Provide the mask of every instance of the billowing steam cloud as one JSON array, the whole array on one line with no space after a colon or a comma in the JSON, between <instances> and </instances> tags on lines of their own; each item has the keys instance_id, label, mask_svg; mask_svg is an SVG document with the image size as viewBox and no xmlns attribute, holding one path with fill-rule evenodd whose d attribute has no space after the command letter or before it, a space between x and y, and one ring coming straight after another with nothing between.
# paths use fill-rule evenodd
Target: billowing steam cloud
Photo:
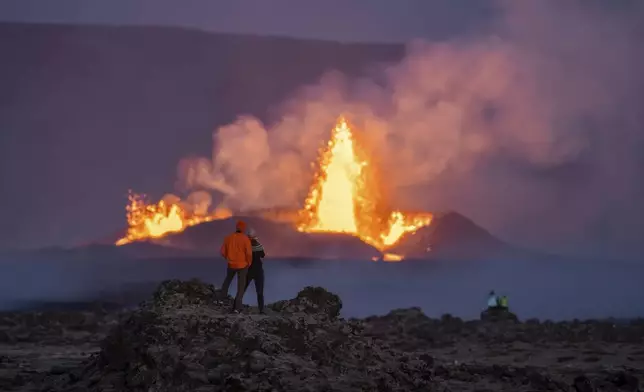
<instances>
[{"instance_id":1,"label":"billowing steam cloud","mask_svg":"<svg viewBox=\"0 0 644 392\"><path fill-rule=\"evenodd\" d=\"M641 168L642 124L643 51L641 45L644 7L638 2L599 5L586 1L503 1L500 22L484 35L443 42L417 42L410 45L404 61L387 69L379 80L348 80L334 72L324 77L318 85L307 88L285 106L282 121L267 127L254 117L244 117L214 132L212 159L186 159L179 167L180 180L190 189L210 189L221 193L227 205L237 210L279 206L295 206L302 202L311 180L311 164L337 116L343 113L365 133L385 173L394 200L411 208L439 209L456 208L498 231L529 218L535 231L561 214L561 223L546 230L554 237L566 238L588 225L605 222L605 215L626 214L626 208L640 190L633 188Z\"/></svg>"}]
</instances>

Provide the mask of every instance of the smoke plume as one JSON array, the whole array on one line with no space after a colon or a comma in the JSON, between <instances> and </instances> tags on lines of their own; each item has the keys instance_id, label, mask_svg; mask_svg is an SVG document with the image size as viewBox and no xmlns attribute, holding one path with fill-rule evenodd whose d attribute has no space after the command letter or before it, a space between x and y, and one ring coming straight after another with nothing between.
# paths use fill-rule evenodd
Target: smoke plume
<instances>
[{"instance_id":1,"label":"smoke plume","mask_svg":"<svg viewBox=\"0 0 644 392\"><path fill-rule=\"evenodd\" d=\"M186 159L181 163L178 176L187 189L207 189L222 194L226 205L236 210L300 205L307 193L319 147L326 141L337 116L343 113L367 138L382 167L393 202L410 209L456 209L520 243L530 236L533 244L567 242L569 246L585 239L600 237L608 243L618 237L624 246L631 244L629 233L644 230L641 204L642 189L637 180L642 174L643 112L638 110L644 101L643 52L641 45L644 7L641 2L535 1L500 1L501 16L488 32L444 42L413 42L403 60L370 79L350 80L336 73L328 73L317 85L306 87L284 106L281 120L269 126L248 115L214 132L212 158Z\"/></svg>"}]
</instances>

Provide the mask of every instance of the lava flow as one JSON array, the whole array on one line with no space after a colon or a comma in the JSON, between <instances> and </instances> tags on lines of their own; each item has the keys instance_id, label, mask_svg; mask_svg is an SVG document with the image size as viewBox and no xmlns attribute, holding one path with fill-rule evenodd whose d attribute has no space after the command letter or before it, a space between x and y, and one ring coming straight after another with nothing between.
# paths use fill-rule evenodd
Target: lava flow
<instances>
[{"instance_id":1,"label":"lava flow","mask_svg":"<svg viewBox=\"0 0 644 392\"><path fill-rule=\"evenodd\" d=\"M231 216L230 211L223 209L217 209L213 214L197 214L191 211L179 202L169 202L162 200L155 204L146 202L145 197L141 195L130 193L129 198L129 203L126 208L128 228L125 236L117 241L115 245L123 245L135 241L149 239L159 238L171 233L183 231L187 227L217 219L224 219Z\"/></svg>"},{"instance_id":2,"label":"lava flow","mask_svg":"<svg viewBox=\"0 0 644 392\"><path fill-rule=\"evenodd\" d=\"M351 234L382 251L394 245L406 233L414 232L421 227L429 225L432 220L432 213L406 214L400 211L389 209L376 168L369 161L368 154L362 150L346 120L340 118L333 130L326 149L321 153L319 167L300 215L300 220L297 226L298 230L306 232L335 232Z\"/></svg>"}]
</instances>

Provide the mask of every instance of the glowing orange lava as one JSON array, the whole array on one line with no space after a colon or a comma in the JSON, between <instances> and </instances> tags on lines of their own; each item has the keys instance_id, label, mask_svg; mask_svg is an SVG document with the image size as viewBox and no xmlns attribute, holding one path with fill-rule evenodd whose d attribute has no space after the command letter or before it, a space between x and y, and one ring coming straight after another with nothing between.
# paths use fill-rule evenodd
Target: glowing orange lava
<instances>
[{"instance_id":1,"label":"glowing orange lava","mask_svg":"<svg viewBox=\"0 0 644 392\"><path fill-rule=\"evenodd\" d=\"M353 235L383 252L397 244L401 237L431 223L434 216L430 213L419 213L411 214L390 208L384 190L387 184L380 177L371 155L361 145L346 121L340 117L325 148L321 152L317 170L303 208L292 217L288 213L283 218L295 223L297 230L305 232L335 232ZM143 195L131 194L126 208L128 228L125 236L117 241L118 246L136 241L159 238L171 233L180 232L191 226L217 219L224 219L233 215L228 209L216 209L213 214L192 208L179 200L162 200L156 203L148 203ZM394 262L403 260L405 256L392 253L383 253L382 260Z\"/></svg>"},{"instance_id":2,"label":"glowing orange lava","mask_svg":"<svg viewBox=\"0 0 644 392\"><path fill-rule=\"evenodd\" d=\"M380 257L372 257L372 261L376 262L380 261L389 262L398 262L404 260L404 256L402 255L391 253L385 253Z\"/></svg>"},{"instance_id":3,"label":"glowing orange lava","mask_svg":"<svg viewBox=\"0 0 644 392\"><path fill-rule=\"evenodd\" d=\"M344 118L340 118L333 130L326 149L321 152L318 170L300 215L300 220L297 226L298 230L306 232L337 232L355 235L367 243L382 251L394 245L406 233L414 232L421 227L429 225L432 220L432 214L406 214L400 211L390 209L384 196L383 185L374 166L370 165L366 151L360 149L351 129Z\"/></svg>"},{"instance_id":4,"label":"glowing orange lava","mask_svg":"<svg viewBox=\"0 0 644 392\"><path fill-rule=\"evenodd\" d=\"M175 203L169 203L163 200L156 203L148 203L143 195L131 193L128 198L130 203L126 206L128 227L126 235L117 241L115 245L121 245L141 240L159 238L171 233L183 231L187 227L217 219L225 219L232 215L230 211L225 209L216 209L214 213L205 215L201 215L193 213L179 202Z\"/></svg>"}]
</instances>

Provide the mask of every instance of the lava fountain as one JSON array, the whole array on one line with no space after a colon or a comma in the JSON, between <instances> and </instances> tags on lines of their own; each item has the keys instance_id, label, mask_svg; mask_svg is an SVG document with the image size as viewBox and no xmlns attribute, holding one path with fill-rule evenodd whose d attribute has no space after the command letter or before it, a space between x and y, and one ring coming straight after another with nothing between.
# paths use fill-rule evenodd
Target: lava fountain
<instances>
[{"instance_id":1,"label":"lava fountain","mask_svg":"<svg viewBox=\"0 0 644 392\"><path fill-rule=\"evenodd\" d=\"M395 245L404 234L411 233L432 222L432 213L406 214L398 210L392 210L387 203L382 182L379 178L377 168L369 162L369 154L360 146L352 130L344 118L340 118L333 130L326 148L321 151L317 171L300 215L297 230L305 232L334 232L354 235L381 251Z\"/></svg>"},{"instance_id":2,"label":"lava fountain","mask_svg":"<svg viewBox=\"0 0 644 392\"><path fill-rule=\"evenodd\" d=\"M340 118L333 129L326 147L321 150L316 173L302 209L295 214L295 228L302 232L333 232L356 236L366 243L383 252L397 243L401 237L431 223L434 216L430 213L406 213L390 208L386 195L384 183L380 177L372 156L360 142L344 118ZM149 203L143 195L130 193L129 202L126 208L128 228L125 236L117 241L115 245L122 245L137 241L160 238L172 233L177 233L197 224L230 217L232 213L226 209L216 209L211 213L192 209L179 199L163 199L156 203ZM401 261L403 256L385 252L383 261Z\"/></svg>"},{"instance_id":3,"label":"lava fountain","mask_svg":"<svg viewBox=\"0 0 644 392\"><path fill-rule=\"evenodd\" d=\"M233 214L227 209L215 209L214 213L206 214L200 213L193 211L184 204L179 201L167 201L162 199L156 203L149 203L146 199L144 195L137 194L130 192L128 198L129 202L126 207L128 228L126 234L116 242L116 245L122 245L141 240L161 238L171 233L181 232L187 227L218 219L224 219L229 217Z\"/></svg>"}]
</instances>

